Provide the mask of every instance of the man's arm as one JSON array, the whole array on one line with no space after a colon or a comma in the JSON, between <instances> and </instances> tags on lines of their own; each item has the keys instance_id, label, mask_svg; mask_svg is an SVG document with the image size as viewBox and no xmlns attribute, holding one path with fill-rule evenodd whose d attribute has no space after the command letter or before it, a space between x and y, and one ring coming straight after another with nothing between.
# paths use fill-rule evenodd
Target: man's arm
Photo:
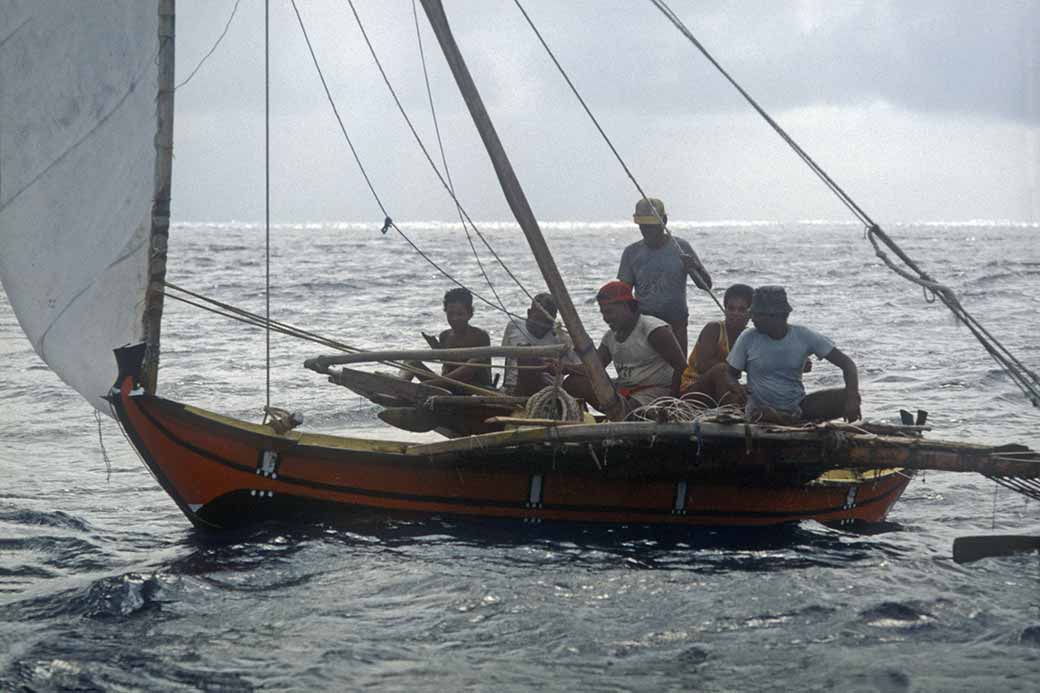
<instances>
[{"instance_id":1,"label":"man's arm","mask_svg":"<svg viewBox=\"0 0 1040 693\"><path fill-rule=\"evenodd\" d=\"M678 396L682 374L686 366L686 359L671 327L667 325L662 325L649 333L648 341L657 352L673 369L673 375L671 387L672 396Z\"/></svg>"},{"instance_id":2,"label":"man's arm","mask_svg":"<svg viewBox=\"0 0 1040 693\"><path fill-rule=\"evenodd\" d=\"M675 240L680 250L684 268L697 287L703 290L710 290L712 287L712 279L697 254L689 243L684 240Z\"/></svg>"},{"instance_id":3,"label":"man's arm","mask_svg":"<svg viewBox=\"0 0 1040 693\"><path fill-rule=\"evenodd\" d=\"M632 254L627 247L622 254L617 274L617 278L622 281L631 285L635 285L635 279L634 268L632 265Z\"/></svg>"},{"instance_id":4,"label":"man's arm","mask_svg":"<svg viewBox=\"0 0 1040 693\"><path fill-rule=\"evenodd\" d=\"M850 422L862 419L860 408L861 400L858 383L858 370L852 359L835 347L830 352L825 358L842 370L845 385L846 399L844 410L845 419Z\"/></svg>"}]
</instances>

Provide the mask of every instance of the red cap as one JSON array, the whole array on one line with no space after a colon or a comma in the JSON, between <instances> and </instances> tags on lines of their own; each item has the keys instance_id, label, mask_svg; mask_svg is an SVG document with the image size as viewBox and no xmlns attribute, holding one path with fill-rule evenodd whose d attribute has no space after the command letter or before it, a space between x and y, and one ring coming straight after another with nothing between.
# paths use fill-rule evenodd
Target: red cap
<instances>
[{"instance_id":1,"label":"red cap","mask_svg":"<svg viewBox=\"0 0 1040 693\"><path fill-rule=\"evenodd\" d=\"M599 303L605 304L634 301L633 291L633 287L629 284L619 280L613 280L601 287L596 298Z\"/></svg>"}]
</instances>

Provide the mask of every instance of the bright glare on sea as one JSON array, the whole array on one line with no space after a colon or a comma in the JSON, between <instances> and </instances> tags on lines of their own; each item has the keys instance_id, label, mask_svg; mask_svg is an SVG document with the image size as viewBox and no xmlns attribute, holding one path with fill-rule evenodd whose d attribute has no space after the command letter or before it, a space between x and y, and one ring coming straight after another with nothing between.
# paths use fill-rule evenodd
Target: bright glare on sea
<instances>
[{"instance_id":1,"label":"bright glare on sea","mask_svg":"<svg viewBox=\"0 0 1040 693\"><path fill-rule=\"evenodd\" d=\"M1040 506L975 475L928 473L915 479L878 532L854 535L810 523L772 530L663 532L641 527L482 526L444 518L407 522L373 514L310 526L272 525L218 537L197 532L156 484L109 418L97 423L88 404L60 382L33 353L4 296L0 315L0 690L142 690L493 689L652 690L1035 691L1040 677L1040 557L1035 553L957 565L950 559L953 539L967 534L1040 534ZM928 410L932 438L1040 446L1040 416L980 345L937 303L881 265L858 226L824 223L673 224L673 231L697 248L720 288L736 282L786 285L795 310L791 320L829 335L860 367L865 417L897 423L899 408ZM393 234L381 235L377 224L312 224L273 228L271 316L359 347L422 347L421 331L442 330L441 295L453 285ZM886 230L934 277L956 290L964 306L1029 367L1040 372L1040 226L981 223L892 225ZM161 395L256 422L265 403L264 332L169 300L165 308ZM232 223L175 225L171 234L169 281L259 313L264 307L263 228ZM306 430L405 438L376 419L377 408L301 367L321 346L272 336L272 405L304 413ZM614 275L622 248L639 237L629 224L546 223L546 235L589 331L598 339L604 330L593 301L596 288ZM435 261L494 302L457 224L401 224ZM544 290L523 240L512 224L489 224L483 231L531 292ZM528 301L485 251L481 257L507 307L522 313ZM714 303L690 289L691 342L704 321L720 317ZM479 302L473 323L500 339L505 318ZM806 378L809 389L839 384L840 372L824 362Z\"/></svg>"}]
</instances>

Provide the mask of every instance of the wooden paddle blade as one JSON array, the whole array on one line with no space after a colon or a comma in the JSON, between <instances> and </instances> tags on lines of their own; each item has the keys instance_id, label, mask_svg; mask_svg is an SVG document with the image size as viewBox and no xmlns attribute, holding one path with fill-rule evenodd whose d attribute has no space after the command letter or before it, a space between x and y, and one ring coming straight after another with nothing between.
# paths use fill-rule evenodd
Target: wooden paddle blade
<instances>
[{"instance_id":1,"label":"wooden paddle blade","mask_svg":"<svg viewBox=\"0 0 1040 693\"><path fill-rule=\"evenodd\" d=\"M377 415L383 421L395 427L408 431L421 433L433 430L438 426L437 418L425 411L409 407L394 407L381 410Z\"/></svg>"},{"instance_id":2,"label":"wooden paddle blade","mask_svg":"<svg viewBox=\"0 0 1040 693\"><path fill-rule=\"evenodd\" d=\"M953 560L958 563L967 563L990 557L1006 556L1040 549L1040 536L1016 535L992 535L990 536L975 536L959 537L954 540L953 547Z\"/></svg>"}]
</instances>

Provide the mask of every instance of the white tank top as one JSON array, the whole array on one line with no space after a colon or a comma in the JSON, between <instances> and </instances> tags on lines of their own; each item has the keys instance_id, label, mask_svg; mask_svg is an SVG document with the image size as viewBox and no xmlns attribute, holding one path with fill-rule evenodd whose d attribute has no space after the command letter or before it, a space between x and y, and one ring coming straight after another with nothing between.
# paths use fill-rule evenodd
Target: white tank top
<instances>
[{"instance_id":1,"label":"white tank top","mask_svg":"<svg viewBox=\"0 0 1040 693\"><path fill-rule=\"evenodd\" d=\"M603 337L602 344L606 346L612 357L612 361L618 374L616 385L627 388L640 388L639 399L667 395L670 391L674 370L660 355L649 342L649 334L662 326L670 328L666 322L658 318L641 314L632 331L623 342L617 340L615 333L611 330Z\"/></svg>"}]
</instances>

